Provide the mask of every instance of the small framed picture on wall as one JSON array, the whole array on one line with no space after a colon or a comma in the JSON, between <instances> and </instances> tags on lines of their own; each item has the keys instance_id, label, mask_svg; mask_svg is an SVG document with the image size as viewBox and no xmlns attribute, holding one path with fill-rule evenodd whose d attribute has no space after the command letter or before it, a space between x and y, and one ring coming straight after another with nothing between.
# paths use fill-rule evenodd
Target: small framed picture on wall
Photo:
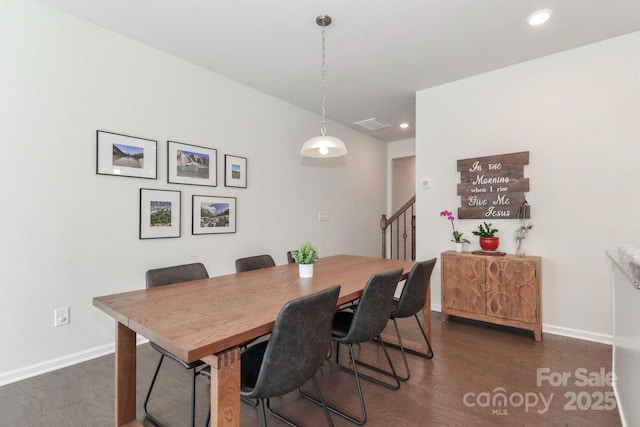
<instances>
[{"instance_id":1,"label":"small framed picture on wall","mask_svg":"<svg viewBox=\"0 0 640 427\"><path fill-rule=\"evenodd\" d=\"M140 239L169 238L173 238L180 237L181 233L180 220L181 222L181 191L159 190L140 188Z\"/></svg>"},{"instance_id":2,"label":"small framed picture on wall","mask_svg":"<svg viewBox=\"0 0 640 427\"><path fill-rule=\"evenodd\" d=\"M230 187L247 188L247 158L230 155L225 155L225 186Z\"/></svg>"},{"instance_id":3,"label":"small framed picture on wall","mask_svg":"<svg viewBox=\"0 0 640 427\"><path fill-rule=\"evenodd\" d=\"M97 174L119 176L153 179L157 179L157 141L148 139L140 138L98 130L97 135Z\"/></svg>"},{"instance_id":4,"label":"small framed picture on wall","mask_svg":"<svg viewBox=\"0 0 640 427\"><path fill-rule=\"evenodd\" d=\"M192 195L192 234L196 235L205 234L236 233L236 197L220 197L197 195Z\"/></svg>"},{"instance_id":5,"label":"small framed picture on wall","mask_svg":"<svg viewBox=\"0 0 640 427\"><path fill-rule=\"evenodd\" d=\"M217 184L217 152L215 149L186 144L172 141L168 141L168 148L167 152L168 168L167 179L169 183L187 184L194 185L211 186L215 187Z\"/></svg>"}]
</instances>

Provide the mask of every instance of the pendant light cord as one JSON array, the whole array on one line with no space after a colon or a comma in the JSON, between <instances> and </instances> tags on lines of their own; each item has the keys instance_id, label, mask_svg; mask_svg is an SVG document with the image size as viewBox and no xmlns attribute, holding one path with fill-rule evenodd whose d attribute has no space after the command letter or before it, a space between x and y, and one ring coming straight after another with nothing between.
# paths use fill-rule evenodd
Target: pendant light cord
<instances>
[{"instance_id":1,"label":"pendant light cord","mask_svg":"<svg viewBox=\"0 0 640 427\"><path fill-rule=\"evenodd\" d=\"M321 120L320 135L309 139L304 144L300 152L302 156L308 157L327 158L344 156L348 151L343 141L338 138L326 135L326 54L326 27L330 25L332 21L330 16L326 15L318 15L316 18L316 24L322 28L321 73L322 78L321 85Z\"/></svg>"},{"instance_id":2,"label":"pendant light cord","mask_svg":"<svg viewBox=\"0 0 640 427\"><path fill-rule=\"evenodd\" d=\"M326 25L324 19L321 26L322 28L322 53L321 60L322 64L321 73L322 78L321 83L321 125L320 132L322 136L326 135L325 105L326 100L325 83L325 29Z\"/></svg>"}]
</instances>

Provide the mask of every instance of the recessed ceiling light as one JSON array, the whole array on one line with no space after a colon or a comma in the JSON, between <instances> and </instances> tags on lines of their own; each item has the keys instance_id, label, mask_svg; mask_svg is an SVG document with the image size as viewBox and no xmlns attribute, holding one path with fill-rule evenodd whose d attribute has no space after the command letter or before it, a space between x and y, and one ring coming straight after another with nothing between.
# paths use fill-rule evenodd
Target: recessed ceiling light
<instances>
[{"instance_id":1,"label":"recessed ceiling light","mask_svg":"<svg viewBox=\"0 0 640 427\"><path fill-rule=\"evenodd\" d=\"M541 25L549 20L553 13L552 9L544 9L535 12L528 17L528 23L533 26Z\"/></svg>"},{"instance_id":2,"label":"recessed ceiling light","mask_svg":"<svg viewBox=\"0 0 640 427\"><path fill-rule=\"evenodd\" d=\"M400 128L405 129L409 127L409 124L407 123L402 123L398 126L400 126Z\"/></svg>"}]
</instances>

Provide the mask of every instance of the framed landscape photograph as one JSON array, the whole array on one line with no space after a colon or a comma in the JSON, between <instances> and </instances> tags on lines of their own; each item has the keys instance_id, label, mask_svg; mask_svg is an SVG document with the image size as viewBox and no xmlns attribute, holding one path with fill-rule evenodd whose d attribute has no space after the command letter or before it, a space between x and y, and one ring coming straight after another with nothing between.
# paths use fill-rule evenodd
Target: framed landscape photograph
<instances>
[{"instance_id":1,"label":"framed landscape photograph","mask_svg":"<svg viewBox=\"0 0 640 427\"><path fill-rule=\"evenodd\" d=\"M168 141L168 148L167 152L168 168L167 178L169 183L210 186L217 187L217 151L214 149L181 143L173 141Z\"/></svg>"},{"instance_id":2,"label":"framed landscape photograph","mask_svg":"<svg viewBox=\"0 0 640 427\"><path fill-rule=\"evenodd\" d=\"M225 155L225 186L231 187L247 188L247 158L230 155Z\"/></svg>"},{"instance_id":3,"label":"framed landscape photograph","mask_svg":"<svg viewBox=\"0 0 640 427\"><path fill-rule=\"evenodd\" d=\"M236 197L216 197L212 196L192 195L192 234L196 235L205 234L236 233Z\"/></svg>"},{"instance_id":4,"label":"framed landscape photograph","mask_svg":"<svg viewBox=\"0 0 640 427\"><path fill-rule=\"evenodd\" d=\"M132 177L152 179L157 179L157 141L153 140L129 136L98 130L97 135L97 174Z\"/></svg>"},{"instance_id":5,"label":"framed landscape photograph","mask_svg":"<svg viewBox=\"0 0 640 427\"><path fill-rule=\"evenodd\" d=\"M159 190L140 188L140 239L169 238L173 238L180 237L181 233L180 220L181 222L181 191Z\"/></svg>"}]
</instances>

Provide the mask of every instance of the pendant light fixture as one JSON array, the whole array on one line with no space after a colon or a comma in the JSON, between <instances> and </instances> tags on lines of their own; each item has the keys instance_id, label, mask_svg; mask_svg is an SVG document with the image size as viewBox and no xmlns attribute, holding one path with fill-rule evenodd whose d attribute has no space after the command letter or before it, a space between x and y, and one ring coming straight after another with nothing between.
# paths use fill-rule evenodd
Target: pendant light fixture
<instances>
[{"instance_id":1,"label":"pendant light fixture","mask_svg":"<svg viewBox=\"0 0 640 427\"><path fill-rule=\"evenodd\" d=\"M330 16L326 15L318 15L315 22L322 28L322 74L321 109L321 126L320 131L321 135L310 139L306 141L301 150L300 154L307 157L338 157L347 154L347 150L344 143L340 139L326 135L325 102L326 97L325 80L325 30L326 26L330 25L332 21Z\"/></svg>"}]
</instances>

